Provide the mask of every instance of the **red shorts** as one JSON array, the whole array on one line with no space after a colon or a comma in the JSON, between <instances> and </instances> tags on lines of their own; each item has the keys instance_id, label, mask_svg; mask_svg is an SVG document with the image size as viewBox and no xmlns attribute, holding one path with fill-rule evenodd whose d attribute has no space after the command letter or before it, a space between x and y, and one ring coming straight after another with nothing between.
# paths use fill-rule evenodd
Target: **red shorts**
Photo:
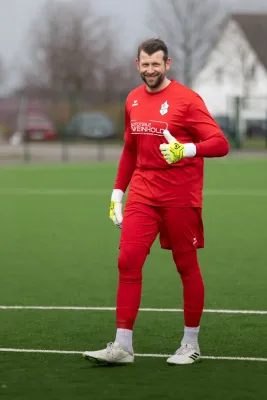
<instances>
[{"instance_id":1,"label":"red shorts","mask_svg":"<svg viewBox=\"0 0 267 400\"><path fill-rule=\"evenodd\" d=\"M156 207L141 203L128 203L127 201L124 212L120 243L120 247L126 244L132 244L138 246L144 246L150 249L158 234L160 242L161 248L169 250L174 250L182 252L186 252L195 249L204 247L204 233L202 217L202 208L187 207L183 208L179 207Z\"/></svg>"}]
</instances>

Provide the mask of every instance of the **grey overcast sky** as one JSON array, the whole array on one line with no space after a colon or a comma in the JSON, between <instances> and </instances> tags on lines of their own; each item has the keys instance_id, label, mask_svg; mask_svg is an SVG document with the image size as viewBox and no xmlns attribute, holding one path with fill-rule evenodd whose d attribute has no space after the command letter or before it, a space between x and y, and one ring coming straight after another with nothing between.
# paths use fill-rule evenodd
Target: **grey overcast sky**
<instances>
[{"instance_id":1,"label":"grey overcast sky","mask_svg":"<svg viewBox=\"0 0 267 400\"><path fill-rule=\"evenodd\" d=\"M0 53L6 62L10 62L15 59L19 55L23 56L23 54L27 48L27 34L30 22L38 15L38 11L45 2L45 0L0 0ZM135 41L135 38L143 31L144 21L144 11L147 0L89 0L93 5L97 13L116 17L117 21L116 25L121 26L122 36L129 40L132 45Z\"/></svg>"},{"instance_id":2,"label":"grey overcast sky","mask_svg":"<svg viewBox=\"0 0 267 400\"><path fill-rule=\"evenodd\" d=\"M38 15L38 11L46 0L0 0L0 54L4 61L8 69L15 65L19 64L19 60L24 60L27 53L27 34L30 22ZM92 3L97 13L116 17L116 25L121 31L121 37L125 44L130 49L134 47L140 39L147 37L148 31L146 30L145 21L146 14L149 13L149 7L153 4L153 0L87 0ZM249 9L267 11L267 0L218 0L222 3L225 3L230 9L249 10Z\"/></svg>"}]
</instances>

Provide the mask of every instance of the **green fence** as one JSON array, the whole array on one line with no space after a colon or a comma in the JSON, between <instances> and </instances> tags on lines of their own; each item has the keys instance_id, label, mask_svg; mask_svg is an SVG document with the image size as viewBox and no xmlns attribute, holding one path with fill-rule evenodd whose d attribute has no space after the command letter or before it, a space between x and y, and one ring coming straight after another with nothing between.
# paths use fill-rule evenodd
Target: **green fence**
<instances>
[{"instance_id":1,"label":"green fence","mask_svg":"<svg viewBox=\"0 0 267 400\"><path fill-rule=\"evenodd\" d=\"M124 107L127 93L116 94L113 98L106 99L98 93L82 94L69 93L61 94L55 93L51 95L28 96L22 94L12 98L0 99L0 160L1 164L28 163L67 162L117 161L121 153L123 143L124 125ZM232 151L237 150L255 151L267 149L267 98L245 98L236 97L230 99L227 114L217 118L218 122L231 144ZM104 134L104 129L94 129L89 123L84 135L79 134L77 128L77 121L88 121L94 115L102 115L104 119L110 121L114 127L113 135ZM50 123L55 136L44 138L37 137L41 132L35 132L36 137L32 137L28 131L29 114L34 115L38 114L44 117L43 123L47 128Z\"/></svg>"}]
</instances>

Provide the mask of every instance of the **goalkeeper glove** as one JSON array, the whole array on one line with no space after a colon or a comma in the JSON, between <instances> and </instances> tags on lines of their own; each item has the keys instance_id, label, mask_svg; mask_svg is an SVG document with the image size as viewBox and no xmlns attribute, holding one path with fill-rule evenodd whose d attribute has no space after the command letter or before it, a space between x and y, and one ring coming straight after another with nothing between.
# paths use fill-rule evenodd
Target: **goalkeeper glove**
<instances>
[{"instance_id":1,"label":"goalkeeper glove","mask_svg":"<svg viewBox=\"0 0 267 400\"><path fill-rule=\"evenodd\" d=\"M168 164L172 164L178 162L184 158L185 157L194 157L196 154L196 146L192 143L183 144L178 142L170 133L167 129L163 133L163 134L168 143L168 144L165 143L160 145L160 150L164 158Z\"/></svg>"},{"instance_id":2,"label":"goalkeeper glove","mask_svg":"<svg viewBox=\"0 0 267 400\"><path fill-rule=\"evenodd\" d=\"M114 189L112 193L110 205L110 210L109 217L117 227L121 229L123 217L122 216L122 200L124 193L124 192L119 189Z\"/></svg>"}]
</instances>

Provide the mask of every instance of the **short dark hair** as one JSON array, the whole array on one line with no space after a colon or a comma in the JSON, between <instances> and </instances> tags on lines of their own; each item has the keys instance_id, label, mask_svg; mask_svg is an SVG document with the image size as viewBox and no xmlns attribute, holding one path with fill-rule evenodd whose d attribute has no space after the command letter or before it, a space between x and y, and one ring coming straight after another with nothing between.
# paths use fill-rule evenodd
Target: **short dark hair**
<instances>
[{"instance_id":1,"label":"short dark hair","mask_svg":"<svg viewBox=\"0 0 267 400\"><path fill-rule=\"evenodd\" d=\"M151 38L141 43L138 48L137 55L138 60L140 59L140 55L141 51L143 51L147 54L151 56L153 54L159 51L163 51L164 55L163 54L163 58L165 62L167 61L169 56L168 54L168 50L167 46L161 39L155 38Z\"/></svg>"}]
</instances>

